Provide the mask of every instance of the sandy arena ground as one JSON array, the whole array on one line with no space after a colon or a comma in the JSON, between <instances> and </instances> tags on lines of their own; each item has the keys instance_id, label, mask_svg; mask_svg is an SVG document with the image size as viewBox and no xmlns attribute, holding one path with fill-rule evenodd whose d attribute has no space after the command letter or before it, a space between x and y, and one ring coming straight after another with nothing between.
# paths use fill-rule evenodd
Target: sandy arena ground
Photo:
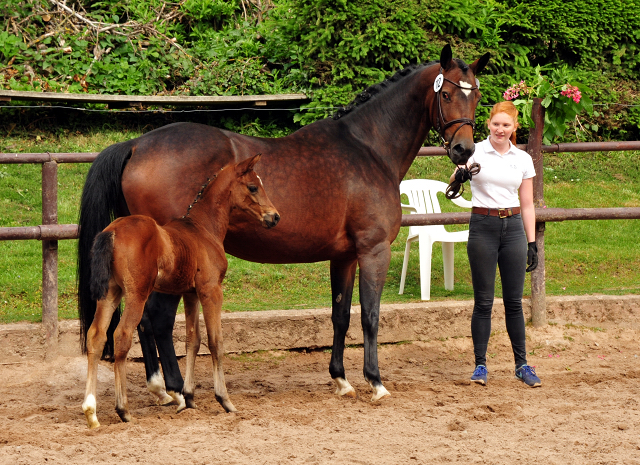
<instances>
[{"instance_id":1,"label":"sandy arena ground","mask_svg":"<svg viewBox=\"0 0 640 465\"><path fill-rule=\"evenodd\" d=\"M150 463L201 464L408 464L437 463L640 464L640 331L623 325L601 327L558 324L539 329L528 328L529 364L534 365L543 382L542 388L530 389L514 378L511 351L506 332L497 327L490 343L489 384L484 387L468 381L472 368L472 344L469 336L380 346L379 353L383 382L393 396L372 404L370 390L361 376L363 347L348 347L345 356L346 374L360 395L357 399L337 398L328 371L330 354L327 350L263 352L227 356L224 361L228 389L239 414L225 414L213 396L210 358L198 356L196 401L199 407L176 414L174 406L157 406L145 387L144 367L140 361L129 361L129 400L135 422L123 425L115 413L112 365L103 361L99 371L98 414L102 427L88 431L81 408L86 374L86 359L79 357L61 357L50 363L30 361L0 364L0 464Z\"/></svg>"}]
</instances>

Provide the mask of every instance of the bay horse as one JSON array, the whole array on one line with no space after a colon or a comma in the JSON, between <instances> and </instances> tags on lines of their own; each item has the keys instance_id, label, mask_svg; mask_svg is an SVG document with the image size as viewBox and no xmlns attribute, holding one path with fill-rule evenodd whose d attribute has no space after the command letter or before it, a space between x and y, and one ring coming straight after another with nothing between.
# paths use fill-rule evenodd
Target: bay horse
<instances>
[{"instance_id":1,"label":"bay horse","mask_svg":"<svg viewBox=\"0 0 640 465\"><path fill-rule=\"evenodd\" d=\"M215 397L227 412L236 412L226 390L222 361L223 350L221 318L222 290L221 284L228 268L223 243L232 210L241 210L266 228L274 227L281 218L266 194L261 180L252 169L261 156L257 155L240 163L227 165L210 183L206 183L185 216L161 226L150 216L136 215L118 218L96 236L92 249L91 268L91 293L97 304L94 319L87 333L88 370L85 397L82 407L90 428L99 427L96 411L96 395L98 362L107 338L107 331L114 312L124 297L125 306L114 336L116 410L123 422L131 421L126 392L126 360L132 341L133 332L141 320L145 304L152 291L181 295L184 300L186 327L186 379L177 411L187 407L182 394L192 402L195 387L194 368L200 342L198 301L202 306L213 364Z\"/></svg>"},{"instance_id":2,"label":"bay horse","mask_svg":"<svg viewBox=\"0 0 640 465\"><path fill-rule=\"evenodd\" d=\"M200 124L178 123L158 128L135 139L109 146L98 156L87 175L81 203L78 261L78 292L82 339L92 319L95 306L86 288L91 274L87 264L91 240L114 216L147 214L162 224L181 214L191 200L191 193L205 175L232 161L242 160L257 152L264 154L258 171L283 218L277 229L259 231L240 211L232 214L224 244L226 252L245 260L266 263L296 263L330 261L332 320L334 334L329 371L337 386L336 393L344 397L357 395L345 376L343 356L357 265L364 341L364 376L373 390L372 402L390 394L381 383L377 351L377 338L381 295L391 257L390 245L400 231L401 215L399 185L431 129L435 127L454 165L465 164L474 151L475 110L481 97L476 76L490 60L488 52L470 65L453 57L448 44L442 49L439 61L406 67L390 78L363 91L349 106L341 108L332 118L322 119L282 138L251 137ZM154 293L150 298L139 329L149 389L157 395L160 404L171 400L164 390L158 364L159 355L167 391L181 392L182 381L172 341L175 310L180 298Z\"/></svg>"}]
</instances>

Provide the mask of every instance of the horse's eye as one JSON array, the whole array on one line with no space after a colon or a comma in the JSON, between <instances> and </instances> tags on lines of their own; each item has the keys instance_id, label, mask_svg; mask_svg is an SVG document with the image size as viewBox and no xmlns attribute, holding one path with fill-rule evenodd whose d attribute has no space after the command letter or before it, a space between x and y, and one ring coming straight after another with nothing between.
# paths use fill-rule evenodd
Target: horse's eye
<instances>
[{"instance_id":1,"label":"horse's eye","mask_svg":"<svg viewBox=\"0 0 640 465\"><path fill-rule=\"evenodd\" d=\"M450 100L450 96L448 92L443 92L442 95L444 99L448 101Z\"/></svg>"},{"instance_id":2,"label":"horse's eye","mask_svg":"<svg viewBox=\"0 0 640 465\"><path fill-rule=\"evenodd\" d=\"M251 194L256 194L258 191L258 187L251 185L253 186L248 186L248 188Z\"/></svg>"}]
</instances>

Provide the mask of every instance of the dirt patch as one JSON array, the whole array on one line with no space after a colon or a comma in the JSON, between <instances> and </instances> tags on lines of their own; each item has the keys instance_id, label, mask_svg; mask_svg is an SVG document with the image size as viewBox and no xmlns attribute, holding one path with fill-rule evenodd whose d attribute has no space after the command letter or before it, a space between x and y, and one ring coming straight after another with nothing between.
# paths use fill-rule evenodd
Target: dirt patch
<instances>
[{"instance_id":1,"label":"dirt patch","mask_svg":"<svg viewBox=\"0 0 640 465\"><path fill-rule=\"evenodd\" d=\"M362 378L363 349L356 345L345 350L346 374L360 396L356 399L337 398L328 371L330 354L327 350L303 351L270 351L226 356L224 362L228 389L238 414L225 414L213 396L210 358L197 357L197 409L176 414L173 406L159 407L146 390L143 364L138 361L128 362L129 400L135 422L123 425L115 413L112 365L102 362L99 373L98 414L102 426L94 431L88 430L81 409L86 373L86 360L81 357L61 357L51 362L26 361L0 365L0 464L90 463L288 464L525 463L570 464L599 463L640 464L640 355L638 321L608 321L598 324L558 322L541 329L528 328L529 363L535 366L544 386L532 390L513 377L513 358L503 323L496 321L489 348L489 384L484 387L467 381L473 369L472 344L468 335L426 339L411 343L380 345L379 353L382 378L392 397L371 404L371 391Z\"/></svg>"}]
</instances>

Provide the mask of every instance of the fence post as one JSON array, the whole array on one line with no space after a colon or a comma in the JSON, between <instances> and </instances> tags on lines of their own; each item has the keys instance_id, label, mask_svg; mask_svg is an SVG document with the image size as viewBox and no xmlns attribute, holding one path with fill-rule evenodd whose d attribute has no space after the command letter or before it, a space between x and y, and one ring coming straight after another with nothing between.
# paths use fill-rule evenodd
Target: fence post
<instances>
[{"instance_id":1,"label":"fence post","mask_svg":"<svg viewBox=\"0 0 640 465\"><path fill-rule=\"evenodd\" d=\"M45 333L45 360L51 360L57 356L58 342L58 240L42 240L43 262L42 301L42 322ZM42 225L58 223L57 205L58 165L54 160L42 164Z\"/></svg>"},{"instance_id":2,"label":"fence post","mask_svg":"<svg viewBox=\"0 0 640 465\"><path fill-rule=\"evenodd\" d=\"M526 150L532 158L536 174L533 180L534 207L539 208L544 208L543 154L541 150L544 127L544 108L541 104L542 98L533 98L532 118L535 126L531 128ZM545 266L545 255L544 240L545 222L536 222L536 243L538 250L538 266L531 274L531 302L532 322L534 327L540 327L547 324L546 309Z\"/></svg>"}]
</instances>

